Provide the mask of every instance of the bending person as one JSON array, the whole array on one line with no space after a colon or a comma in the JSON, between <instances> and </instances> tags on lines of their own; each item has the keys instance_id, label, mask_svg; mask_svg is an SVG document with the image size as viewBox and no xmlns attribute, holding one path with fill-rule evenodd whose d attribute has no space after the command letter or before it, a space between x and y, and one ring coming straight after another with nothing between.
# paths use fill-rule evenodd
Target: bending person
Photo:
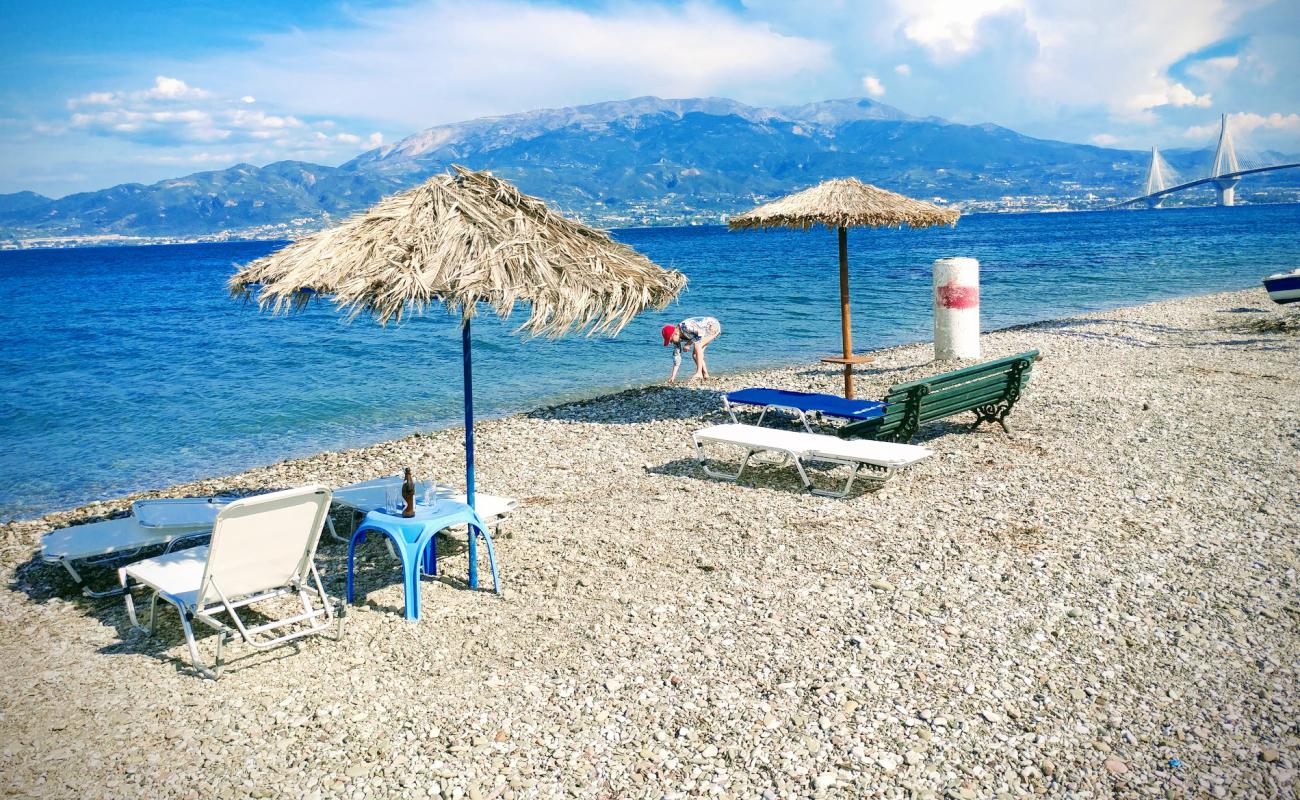
<instances>
[{"instance_id":1,"label":"bending person","mask_svg":"<svg viewBox=\"0 0 1300 800\"><path fill-rule=\"evenodd\" d=\"M682 349L689 349L696 366L691 381L710 377L705 358L705 348L721 334L720 322L715 317L701 316L686 319L677 325L665 325L661 330L664 346L673 345L673 368L668 382L675 382L680 365Z\"/></svg>"}]
</instances>

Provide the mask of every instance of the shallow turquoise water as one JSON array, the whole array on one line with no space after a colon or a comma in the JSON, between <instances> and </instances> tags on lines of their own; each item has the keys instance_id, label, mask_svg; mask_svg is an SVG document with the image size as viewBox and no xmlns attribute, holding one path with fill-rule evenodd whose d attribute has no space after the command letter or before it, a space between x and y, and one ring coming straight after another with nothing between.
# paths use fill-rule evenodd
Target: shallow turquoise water
<instances>
[{"instance_id":1,"label":"shallow turquoise water","mask_svg":"<svg viewBox=\"0 0 1300 800\"><path fill-rule=\"evenodd\" d=\"M223 284L236 265L277 249L277 242L0 252L0 518L18 517L329 449L353 446L459 422L461 416L459 329L441 312L384 329L364 319L348 325L325 303L293 317L271 317L227 298ZM982 323L986 329L1170 297L1257 286L1262 276L1300 263L1300 205L1097 213L969 216L951 230L850 232L855 344L859 350L930 338L930 263L938 257L975 256L982 264ZM668 313L643 315L616 339L520 340L502 321L481 317L475 326L476 410L482 418L667 377L671 361L656 332L663 323L708 313L721 319L725 332L708 353L714 371L814 360L838 349L837 246L832 232L729 232L721 227L619 230L615 236L690 278L688 290Z\"/></svg>"}]
</instances>

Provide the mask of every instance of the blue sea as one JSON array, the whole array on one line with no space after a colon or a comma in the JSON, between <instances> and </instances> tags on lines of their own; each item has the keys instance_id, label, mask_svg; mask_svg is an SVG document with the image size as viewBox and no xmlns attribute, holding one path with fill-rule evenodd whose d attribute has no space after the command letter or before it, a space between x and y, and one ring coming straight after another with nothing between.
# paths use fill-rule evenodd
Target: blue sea
<instances>
[{"instance_id":1,"label":"blue sea","mask_svg":"<svg viewBox=\"0 0 1300 800\"><path fill-rule=\"evenodd\" d=\"M0 519L18 518L326 450L357 446L460 422L460 339L455 320L441 312L383 328L363 317L349 323L323 301L296 315L273 316L228 298L224 283L236 266L283 246L281 242L0 251ZM929 339L931 263L942 256L972 256L982 263L982 325L987 329L1179 296L1258 286L1262 276L1300 263L1300 205L1119 212L966 216L954 229L850 231L849 240L855 346L861 350ZM640 317L618 337L526 341L512 332L513 323L482 315L474 326L476 411L483 418L662 379L672 366L657 329L687 316L707 314L720 318L725 334L708 350L711 370L723 371L810 361L836 351L839 341L836 240L830 231L730 232L720 227L619 230L613 236L689 277L689 286L675 307Z\"/></svg>"}]
</instances>

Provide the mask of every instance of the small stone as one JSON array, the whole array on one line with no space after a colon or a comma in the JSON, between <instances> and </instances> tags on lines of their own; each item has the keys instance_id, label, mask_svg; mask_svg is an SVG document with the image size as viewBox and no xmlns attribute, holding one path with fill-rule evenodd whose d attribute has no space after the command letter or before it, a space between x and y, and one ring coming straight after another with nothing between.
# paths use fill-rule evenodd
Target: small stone
<instances>
[{"instance_id":1,"label":"small stone","mask_svg":"<svg viewBox=\"0 0 1300 800\"><path fill-rule=\"evenodd\" d=\"M614 693L620 691L623 687L623 681L617 678L611 678L606 680L604 685L609 692Z\"/></svg>"},{"instance_id":2,"label":"small stone","mask_svg":"<svg viewBox=\"0 0 1300 800\"><path fill-rule=\"evenodd\" d=\"M1117 775L1123 774L1128 771L1128 767L1124 761L1116 757L1112 757L1105 760L1104 764L1106 769L1111 773Z\"/></svg>"},{"instance_id":3,"label":"small stone","mask_svg":"<svg viewBox=\"0 0 1300 800\"><path fill-rule=\"evenodd\" d=\"M885 592L893 591L896 587L891 583L882 579L875 579L870 582L871 588Z\"/></svg>"},{"instance_id":4,"label":"small stone","mask_svg":"<svg viewBox=\"0 0 1300 800\"><path fill-rule=\"evenodd\" d=\"M824 790L834 786L836 779L836 775L831 772L824 772L817 776L814 782L815 789Z\"/></svg>"},{"instance_id":5,"label":"small stone","mask_svg":"<svg viewBox=\"0 0 1300 800\"><path fill-rule=\"evenodd\" d=\"M1260 752L1260 757L1264 762L1271 763L1277 761L1280 755L1278 750L1271 748L1263 748Z\"/></svg>"},{"instance_id":6,"label":"small stone","mask_svg":"<svg viewBox=\"0 0 1300 800\"><path fill-rule=\"evenodd\" d=\"M983 710L980 715L985 719L985 722L994 723L1001 721L1001 717L997 714L988 710Z\"/></svg>"},{"instance_id":7,"label":"small stone","mask_svg":"<svg viewBox=\"0 0 1300 800\"><path fill-rule=\"evenodd\" d=\"M908 751L904 756L905 762L909 765L915 765L919 763L923 760L923 756L919 753L915 751Z\"/></svg>"}]
</instances>

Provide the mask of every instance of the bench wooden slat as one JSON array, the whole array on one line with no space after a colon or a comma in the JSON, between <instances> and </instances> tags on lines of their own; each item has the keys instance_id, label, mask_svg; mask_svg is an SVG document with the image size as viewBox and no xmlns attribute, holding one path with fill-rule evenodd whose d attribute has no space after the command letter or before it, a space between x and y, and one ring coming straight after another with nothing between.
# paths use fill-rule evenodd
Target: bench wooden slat
<instances>
[{"instance_id":1,"label":"bench wooden slat","mask_svg":"<svg viewBox=\"0 0 1300 800\"><path fill-rule=\"evenodd\" d=\"M889 393L903 392L918 386L929 386L932 390L943 387L953 382L961 382L995 372L1005 372L1018 361L1027 360L1032 364L1039 354L1038 350L1031 350L1017 355L978 364L969 367L940 374L930 378L920 379L892 386Z\"/></svg>"},{"instance_id":2,"label":"bench wooden slat","mask_svg":"<svg viewBox=\"0 0 1300 800\"><path fill-rule=\"evenodd\" d=\"M959 398L953 398L943 403L923 405L920 414L920 423L928 422L978 408L982 406L995 403L1005 396L1005 389L991 389L977 395L966 396Z\"/></svg>"},{"instance_id":3,"label":"bench wooden slat","mask_svg":"<svg viewBox=\"0 0 1300 800\"><path fill-rule=\"evenodd\" d=\"M963 381L950 380L941 386L930 386L927 396L931 401L937 398L977 388L981 388L985 385L1005 385L1009 379L1009 371L1003 370L997 372L985 373ZM912 390L901 392L895 392L891 390L886 396L884 401L892 406L903 403L918 389L914 386ZM1021 374L1021 386L1026 382L1033 369L1026 367Z\"/></svg>"},{"instance_id":4,"label":"bench wooden slat","mask_svg":"<svg viewBox=\"0 0 1300 800\"><path fill-rule=\"evenodd\" d=\"M997 376L973 383L961 385L955 388L950 388L938 393L931 393L925 397L923 408L930 408L936 405L948 405L954 400L963 401L983 396L991 388L996 389L995 396L1000 396L1004 393L1008 382L1006 376ZM883 423L891 423L903 418L907 412L905 394L903 399L890 403L881 418L876 418ZM1029 380L1029 374L1027 370L1021 377L1020 385L1022 389Z\"/></svg>"}]
</instances>

